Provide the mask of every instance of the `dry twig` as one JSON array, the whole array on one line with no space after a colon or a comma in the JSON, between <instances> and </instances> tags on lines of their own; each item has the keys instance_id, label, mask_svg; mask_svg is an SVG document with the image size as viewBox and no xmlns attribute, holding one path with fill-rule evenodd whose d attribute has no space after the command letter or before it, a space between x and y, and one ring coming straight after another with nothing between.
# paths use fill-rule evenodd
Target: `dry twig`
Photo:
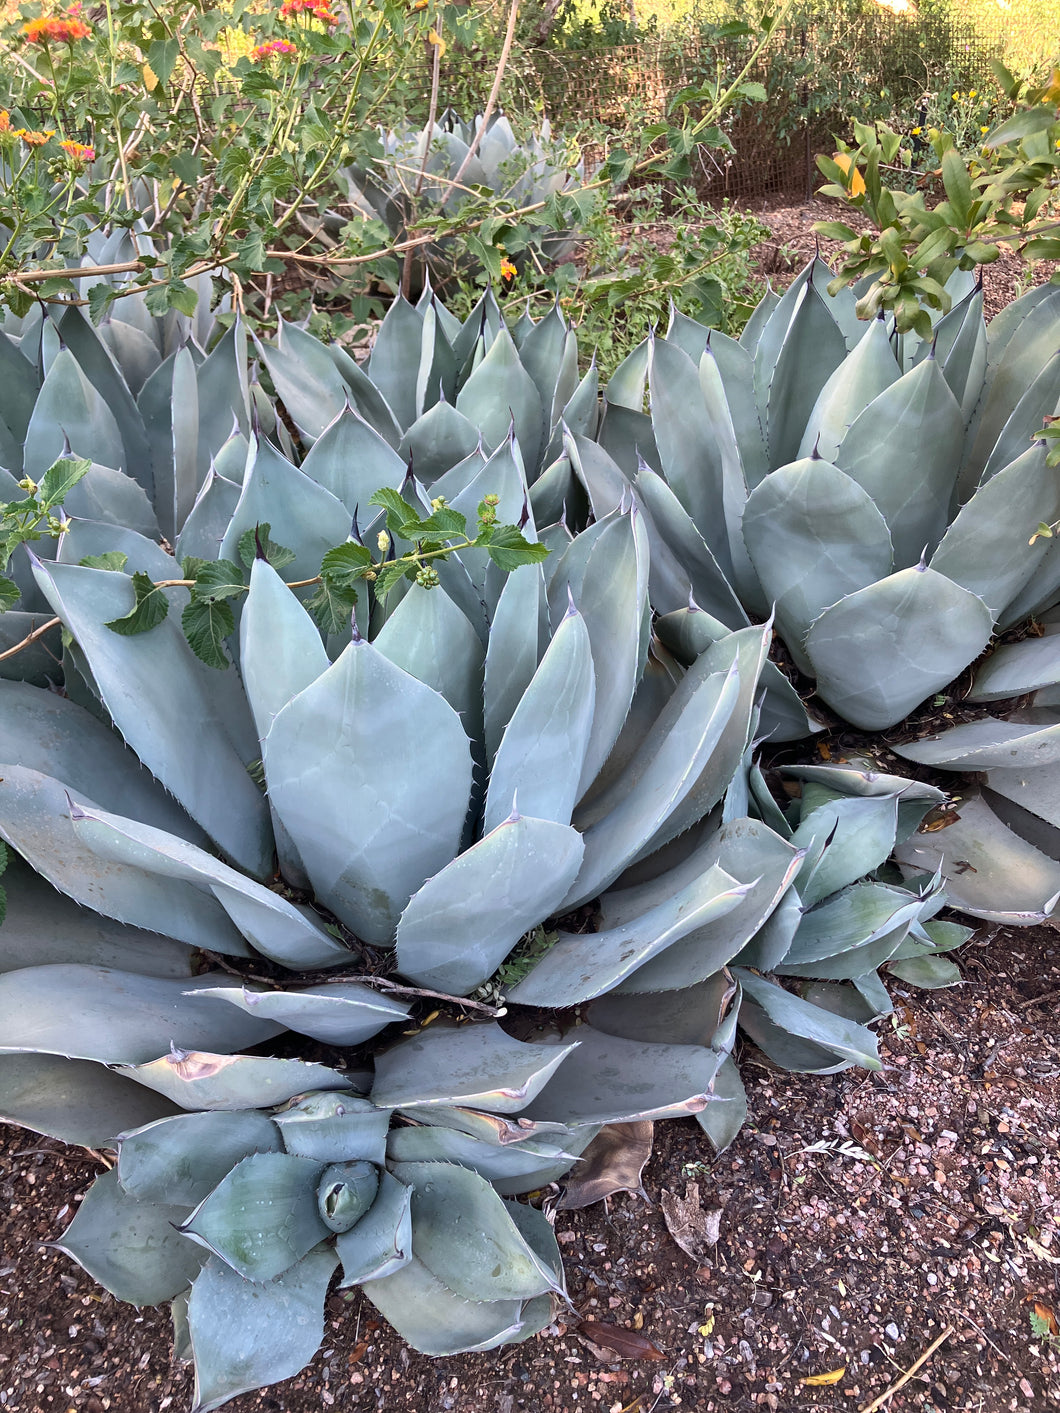
<instances>
[{"instance_id":1,"label":"dry twig","mask_svg":"<svg viewBox=\"0 0 1060 1413\"><path fill-rule=\"evenodd\" d=\"M955 1326L949 1325L945 1329L909 1369L890 1385L885 1391L869 1404L864 1406L858 1413L873 1413L882 1406L913 1377L939 1347L955 1332Z\"/></svg>"}]
</instances>

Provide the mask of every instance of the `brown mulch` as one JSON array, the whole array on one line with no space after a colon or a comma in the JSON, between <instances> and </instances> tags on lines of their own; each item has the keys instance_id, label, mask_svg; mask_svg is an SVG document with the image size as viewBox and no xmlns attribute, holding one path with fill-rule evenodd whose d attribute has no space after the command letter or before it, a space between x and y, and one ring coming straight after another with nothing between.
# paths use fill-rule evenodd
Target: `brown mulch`
<instances>
[{"instance_id":1,"label":"brown mulch","mask_svg":"<svg viewBox=\"0 0 1060 1413\"><path fill-rule=\"evenodd\" d=\"M406 1349L357 1291L329 1297L324 1351L295 1380L232 1401L231 1413L309 1413L323 1408L449 1410L455 1413L694 1410L861 1410L869 1405L951 1325L954 1331L887 1406L894 1412L1035 1413L1060 1405L1060 1342L1034 1336L1029 1317L1060 1315L1060 935L1047 928L983 933L955 955L965 977L962 988L923 994L892 986L899 1013L879 1026L884 1070L823 1076L777 1074L747 1052L741 1064L750 1094L750 1120L731 1150L714 1160L694 1120L660 1123L644 1182L651 1203L631 1194L556 1218L572 1299L581 1318L642 1333L664 1358L620 1358L584 1340L566 1321L526 1344L485 1354L430 1360ZM113 1300L66 1256L41 1244L62 1232L99 1165L87 1155L10 1127L0 1148L0 1410L156 1413L189 1405L189 1372L171 1361L169 1319L162 1310L138 1310ZM684 1196L687 1182L698 1182L703 1209L721 1212L719 1242L700 1266L670 1238L657 1200L664 1189ZM839 1370L836 1383L816 1386L804 1380Z\"/></svg>"}]
</instances>

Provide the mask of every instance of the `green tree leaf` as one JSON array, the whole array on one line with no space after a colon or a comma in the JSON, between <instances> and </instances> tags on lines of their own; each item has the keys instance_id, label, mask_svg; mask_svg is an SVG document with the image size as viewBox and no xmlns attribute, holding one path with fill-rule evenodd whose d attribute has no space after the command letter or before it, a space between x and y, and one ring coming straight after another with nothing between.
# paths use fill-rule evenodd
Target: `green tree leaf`
<instances>
[{"instance_id":1,"label":"green tree leaf","mask_svg":"<svg viewBox=\"0 0 1060 1413\"><path fill-rule=\"evenodd\" d=\"M394 534L409 538L402 530L405 525L418 523L420 518L418 509L407 501L395 490L384 487L375 492L369 499L369 503L380 507L385 510L388 529Z\"/></svg>"},{"instance_id":2,"label":"green tree leaf","mask_svg":"<svg viewBox=\"0 0 1060 1413\"><path fill-rule=\"evenodd\" d=\"M374 586L377 599L383 599L402 577L415 578L415 566L400 560L387 562L379 568Z\"/></svg>"},{"instance_id":3,"label":"green tree leaf","mask_svg":"<svg viewBox=\"0 0 1060 1413\"><path fill-rule=\"evenodd\" d=\"M127 562L127 556L121 551L107 551L100 554L86 556L79 561L80 567L88 567L120 572L124 572Z\"/></svg>"},{"instance_id":4,"label":"green tree leaf","mask_svg":"<svg viewBox=\"0 0 1060 1413\"><path fill-rule=\"evenodd\" d=\"M321 576L325 583L333 587L345 586L350 587L356 581L363 578L365 572L373 567L372 553L364 546L351 541L336 547L325 554L321 566Z\"/></svg>"},{"instance_id":5,"label":"green tree leaf","mask_svg":"<svg viewBox=\"0 0 1060 1413\"><path fill-rule=\"evenodd\" d=\"M545 545L527 541L518 528L512 525L497 525L480 534L476 543L484 543L491 560L503 570L511 572L525 564L543 561L550 553ZM488 539L483 538L488 533Z\"/></svg>"},{"instance_id":6,"label":"green tree leaf","mask_svg":"<svg viewBox=\"0 0 1060 1413\"><path fill-rule=\"evenodd\" d=\"M91 461L81 458L64 457L56 461L45 473L40 483L38 498L42 508L49 509L61 503L67 494L91 469Z\"/></svg>"},{"instance_id":7,"label":"green tree leaf","mask_svg":"<svg viewBox=\"0 0 1060 1413\"><path fill-rule=\"evenodd\" d=\"M5 612L16 604L21 596L21 590L12 580L5 578L0 578L0 613Z\"/></svg>"},{"instance_id":8,"label":"green tree leaf","mask_svg":"<svg viewBox=\"0 0 1060 1413\"><path fill-rule=\"evenodd\" d=\"M231 664L224 648L224 641L234 630L235 623L233 611L227 602L197 599L193 599L183 610L181 623L192 650L207 665L217 669L226 669Z\"/></svg>"},{"instance_id":9,"label":"green tree leaf","mask_svg":"<svg viewBox=\"0 0 1060 1413\"><path fill-rule=\"evenodd\" d=\"M163 590L157 588L146 573L138 572L131 577L135 598L134 608L122 617L107 622L105 626L123 636L134 636L154 628L166 618L169 606Z\"/></svg>"},{"instance_id":10,"label":"green tree leaf","mask_svg":"<svg viewBox=\"0 0 1060 1413\"><path fill-rule=\"evenodd\" d=\"M195 586L192 592L193 602L211 604L246 592L247 588L245 573L242 567L228 560L222 559L217 561L203 563L195 576Z\"/></svg>"},{"instance_id":11,"label":"green tree leaf","mask_svg":"<svg viewBox=\"0 0 1060 1413\"><path fill-rule=\"evenodd\" d=\"M341 633L349 630L352 616L357 600L357 594L350 584L325 577L314 595L305 603L305 607L317 623L323 633Z\"/></svg>"},{"instance_id":12,"label":"green tree leaf","mask_svg":"<svg viewBox=\"0 0 1060 1413\"><path fill-rule=\"evenodd\" d=\"M271 525L266 521L242 533L239 540L239 555L242 562L247 569L251 568L260 548L264 557L273 568L278 570L292 563L296 557L293 551L271 539Z\"/></svg>"}]
</instances>

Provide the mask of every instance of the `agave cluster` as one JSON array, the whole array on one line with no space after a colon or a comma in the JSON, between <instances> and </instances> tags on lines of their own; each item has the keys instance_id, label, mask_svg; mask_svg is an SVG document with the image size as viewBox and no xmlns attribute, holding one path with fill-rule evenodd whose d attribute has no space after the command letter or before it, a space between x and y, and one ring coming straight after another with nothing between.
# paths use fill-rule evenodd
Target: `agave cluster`
<instances>
[{"instance_id":1,"label":"agave cluster","mask_svg":"<svg viewBox=\"0 0 1060 1413\"><path fill-rule=\"evenodd\" d=\"M428 291L417 304L395 301L365 367L291 326L258 352L266 394L237 322L206 353L188 326L94 330L77 312L7 330L0 343L8 374L0 411L22 455L8 473L33 479L65 448L92 462L50 560L19 553L21 631L53 611L66 635L5 659L1 694L0 834L12 847L9 915L0 935L0 1115L72 1142L119 1145L119 1165L92 1188L63 1245L124 1299L174 1301L179 1343L195 1360L200 1411L296 1370L317 1347L324 1290L338 1264L415 1346L439 1354L521 1338L544 1326L563 1284L547 1223L511 1198L563 1175L604 1123L692 1114L719 1149L739 1131L747 1105L732 1054L737 1025L779 1066L821 1072L880 1061L868 1022L890 1009L878 967L925 986L953 979L943 954L968 932L937 917L946 897L931 860L889 865L943 792L860 762L787 768L795 798L780 808L753 755L758 739L799 740L814 728L790 682L766 657L773 624L754 624L675 492L636 455L656 456L668 430L661 416L661 339L643 355L656 420L616 396L635 364L610 385L600 421L595 368L580 377L576 340L559 312L507 328L489 294L462 324ZM529 564L475 546L438 558L433 578L402 577L386 595L363 580L352 623L309 606L323 557L337 546L412 547L431 514L469 515L487 499L549 557ZM172 611L127 631L139 577L172 609L187 608L189 569L206 565L231 608L230 632L197 655ZM402 994L495 995L499 984L508 1015L382 1036L415 1018ZM497 974L527 933L590 904L594 931L567 924L513 986ZM525 1007L583 1014L575 1027L533 1034ZM460 1237L469 1224L488 1234L489 1260Z\"/></svg>"},{"instance_id":2,"label":"agave cluster","mask_svg":"<svg viewBox=\"0 0 1060 1413\"><path fill-rule=\"evenodd\" d=\"M584 161L573 162L554 140L547 120L523 142L517 139L506 116L493 113L469 162L468 154L484 123L480 114L468 123L448 108L429 132L425 129L379 130L382 153L372 165L342 169L349 205L360 217L383 221L393 241L406 238L409 225L418 219L455 216L476 193L488 193L513 211L540 210L552 199L584 184ZM548 263L562 260L574 248L578 233L534 224L523 248L508 251L519 269L527 258ZM443 238L429 246L422 257L438 279L452 270L457 259L456 238ZM337 230L344 222L334 211L327 216L327 224Z\"/></svg>"}]
</instances>

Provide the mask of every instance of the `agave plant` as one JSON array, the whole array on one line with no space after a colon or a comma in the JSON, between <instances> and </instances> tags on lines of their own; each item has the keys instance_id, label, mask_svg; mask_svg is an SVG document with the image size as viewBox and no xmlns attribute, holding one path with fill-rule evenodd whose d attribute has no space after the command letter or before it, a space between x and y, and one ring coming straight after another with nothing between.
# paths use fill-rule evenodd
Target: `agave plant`
<instances>
[{"instance_id":1,"label":"agave plant","mask_svg":"<svg viewBox=\"0 0 1060 1413\"><path fill-rule=\"evenodd\" d=\"M442 215L454 218L477 191L487 193L516 212L542 209L550 200L585 184L584 161L573 162L553 139L548 119L523 142L517 139L506 116L495 112L482 132L481 114L468 123L448 108L431 129L380 130L381 156L371 165L343 169L340 176L346 185L349 205L359 218L383 221L393 241L404 239L412 222ZM536 263L560 261L571 252L578 240L577 232L535 224L519 242L509 241L511 258L520 269L528 258ZM442 238L428 246L420 257L439 280L468 258L464 249L458 257L455 238ZM333 231L346 224L336 212L329 212L325 220ZM467 158L481 132L476 152Z\"/></svg>"}]
</instances>

